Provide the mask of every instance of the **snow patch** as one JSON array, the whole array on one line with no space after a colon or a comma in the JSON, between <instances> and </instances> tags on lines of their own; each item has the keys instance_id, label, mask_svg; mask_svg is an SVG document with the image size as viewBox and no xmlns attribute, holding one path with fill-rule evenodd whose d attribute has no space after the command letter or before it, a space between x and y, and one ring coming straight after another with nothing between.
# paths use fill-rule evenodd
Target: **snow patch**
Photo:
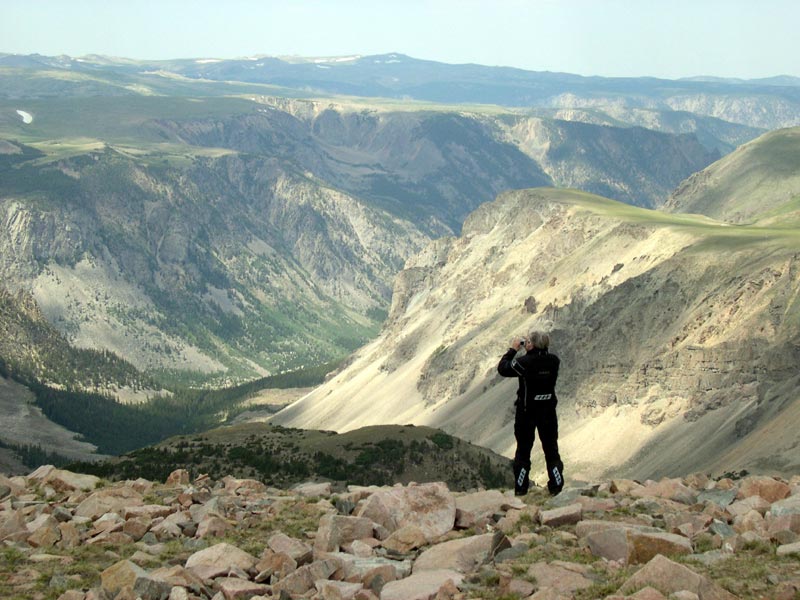
<instances>
[{"instance_id":1,"label":"snow patch","mask_svg":"<svg viewBox=\"0 0 800 600\"><path fill-rule=\"evenodd\" d=\"M220 59L197 59L195 62L198 64L202 64L215 63L224 62Z\"/></svg>"},{"instance_id":2,"label":"snow patch","mask_svg":"<svg viewBox=\"0 0 800 600\"><path fill-rule=\"evenodd\" d=\"M361 55L354 55L352 56L339 57L327 58L321 58L313 59L313 63L335 63L350 62L358 60L361 58Z\"/></svg>"},{"instance_id":3,"label":"snow patch","mask_svg":"<svg viewBox=\"0 0 800 600\"><path fill-rule=\"evenodd\" d=\"M25 111L21 110L16 110L16 112L22 119L22 120L25 124L29 124L33 122L33 116L29 113Z\"/></svg>"},{"instance_id":4,"label":"snow patch","mask_svg":"<svg viewBox=\"0 0 800 600\"><path fill-rule=\"evenodd\" d=\"M328 69L332 68L328 65L325 65L317 64L316 67L322 69Z\"/></svg>"}]
</instances>

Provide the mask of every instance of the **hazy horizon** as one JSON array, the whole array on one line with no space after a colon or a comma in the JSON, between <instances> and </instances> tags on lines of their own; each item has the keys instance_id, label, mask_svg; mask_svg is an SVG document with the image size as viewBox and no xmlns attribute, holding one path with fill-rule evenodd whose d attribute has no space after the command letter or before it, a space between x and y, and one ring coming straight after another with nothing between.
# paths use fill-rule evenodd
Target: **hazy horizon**
<instances>
[{"instance_id":1,"label":"hazy horizon","mask_svg":"<svg viewBox=\"0 0 800 600\"><path fill-rule=\"evenodd\" d=\"M497 0L491 3L474 0L410 0L404 3L380 2L369 4L352 0L292 2L233 0L223 3L207 0L122 3L93 0L44 0L27 4L3 1L4 18L0 23L1 53L81 56L95 54L145 60L188 58L239 58L249 56L317 57L401 53L416 58L454 64L470 63L606 77L652 76L661 78L710 77L752 79L787 75L800 77L794 28L800 20L800 4L789 0L767 0L757 5L746 0L656 0L646 3L623 0Z\"/></svg>"}]
</instances>

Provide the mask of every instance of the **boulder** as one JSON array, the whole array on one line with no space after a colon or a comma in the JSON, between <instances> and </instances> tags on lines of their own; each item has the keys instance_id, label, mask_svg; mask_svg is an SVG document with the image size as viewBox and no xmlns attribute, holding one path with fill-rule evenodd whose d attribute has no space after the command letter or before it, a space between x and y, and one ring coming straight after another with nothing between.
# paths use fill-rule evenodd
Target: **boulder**
<instances>
[{"instance_id":1,"label":"boulder","mask_svg":"<svg viewBox=\"0 0 800 600\"><path fill-rule=\"evenodd\" d=\"M326 558L301 567L275 583L272 587L273 595L279 595L285 592L289 594L302 595L315 588L315 581L327 579L340 568L341 563L335 559L330 558Z\"/></svg>"},{"instance_id":2,"label":"boulder","mask_svg":"<svg viewBox=\"0 0 800 600\"><path fill-rule=\"evenodd\" d=\"M628 560L628 564L642 564L648 562L657 555L663 555L667 556L692 554L692 546L690 540L682 536L663 532L656 533L637 531L628 531L631 548Z\"/></svg>"},{"instance_id":3,"label":"boulder","mask_svg":"<svg viewBox=\"0 0 800 600\"><path fill-rule=\"evenodd\" d=\"M81 537L77 527L71 522L64 523L59 523L60 540L57 544L58 547L65 549L70 549L78 547L81 541Z\"/></svg>"},{"instance_id":4,"label":"boulder","mask_svg":"<svg viewBox=\"0 0 800 600\"><path fill-rule=\"evenodd\" d=\"M727 511L734 517L746 514L752 510L755 510L764 516L770 508L770 503L758 495L753 495L741 500L737 500L727 507Z\"/></svg>"},{"instance_id":5,"label":"boulder","mask_svg":"<svg viewBox=\"0 0 800 600\"><path fill-rule=\"evenodd\" d=\"M667 600L666 596L665 596L653 587L648 586L631 595L626 597L629 600ZM670 595L670 600L679 600L674 595Z\"/></svg>"},{"instance_id":6,"label":"boulder","mask_svg":"<svg viewBox=\"0 0 800 600\"><path fill-rule=\"evenodd\" d=\"M255 579L258 582L268 581L274 576L280 580L296 570L298 566L297 561L287 554L283 552L275 552L266 550L254 568L258 573Z\"/></svg>"},{"instance_id":7,"label":"boulder","mask_svg":"<svg viewBox=\"0 0 800 600\"><path fill-rule=\"evenodd\" d=\"M616 522L601 520L590 519L588 520L583 520L576 524L575 533L579 539L585 538L591 534L611 529L624 529L628 527L627 525Z\"/></svg>"},{"instance_id":8,"label":"boulder","mask_svg":"<svg viewBox=\"0 0 800 600\"><path fill-rule=\"evenodd\" d=\"M278 532L269 537L267 541L267 546L273 551L277 553L284 553L301 565L309 562L312 558L312 547L302 541Z\"/></svg>"},{"instance_id":9,"label":"boulder","mask_svg":"<svg viewBox=\"0 0 800 600\"><path fill-rule=\"evenodd\" d=\"M790 531L796 534L800 534L800 513L796 514L786 514L778 516L772 516L770 512L766 520L767 529L770 534L773 534L780 531Z\"/></svg>"},{"instance_id":10,"label":"boulder","mask_svg":"<svg viewBox=\"0 0 800 600\"><path fill-rule=\"evenodd\" d=\"M666 529L673 533L679 533L690 538L699 533L706 530L713 520L712 517L704 513L695 513L683 511L682 512L665 515Z\"/></svg>"},{"instance_id":11,"label":"boulder","mask_svg":"<svg viewBox=\"0 0 800 600\"><path fill-rule=\"evenodd\" d=\"M438 482L432 483L382 489L367 497L356 511L356 515L367 518L392 532L406 525L417 525L430 543L451 530L455 523L456 508L455 499L445 484Z\"/></svg>"},{"instance_id":12,"label":"boulder","mask_svg":"<svg viewBox=\"0 0 800 600\"><path fill-rule=\"evenodd\" d=\"M800 494L797 494L773 503L770 507L768 512L768 516L775 517L794 514L800 514Z\"/></svg>"},{"instance_id":13,"label":"boulder","mask_svg":"<svg viewBox=\"0 0 800 600\"><path fill-rule=\"evenodd\" d=\"M144 600L161 600L169 596L171 586L165 582L155 578L139 566L128 560L123 560L112 565L100 574L100 584L103 591L112 598L117 597L124 589L135 598L140 598Z\"/></svg>"},{"instance_id":14,"label":"boulder","mask_svg":"<svg viewBox=\"0 0 800 600\"><path fill-rule=\"evenodd\" d=\"M770 504L783 499L789 496L791 492L790 486L784 482L768 476L749 476L742 480L739 485L738 498L742 499L755 496L759 496Z\"/></svg>"},{"instance_id":15,"label":"boulder","mask_svg":"<svg viewBox=\"0 0 800 600\"><path fill-rule=\"evenodd\" d=\"M190 482L190 476L189 472L185 469L177 469L172 471L165 481L165 485L170 486L179 486L188 485Z\"/></svg>"},{"instance_id":16,"label":"boulder","mask_svg":"<svg viewBox=\"0 0 800 600\"><path fill-rule=\"evenodd\" d=\"M361 581L366 583L366 579L379 572L385 581L405 578L411 574L413 565L411 559L395 560L377 556L367 557L357 557L351 554L340 553L328 553L328 558L336 560L339 564L334 578L350 581Z\"/></svg>"},{"instance_id":17,"label":"boulder","mask_svg":"<svg viewBox=\"0 0 800 600\"><path fill-rule=\"evenodd\" d=\"M17 483L3 474L0 474L0 501L10 495L19 495L25 488L24 486Z\"/></svg>"},{"instance_id":18,"label":"boulder","mask_svg":"<svg viewBox=\"0 0 800 600\"><path fill-rule=\"evenodd\" d=\"M366 541L359 540L355 540L345 545L341 548L347 553L349 553L359 557L366 558L373 556L374 552L373 546Z\"/></svg>"},{"instance_id":19,"label":"boulder","mask_svg":"<svg viewBox=\"0 0 800 600\"><path fill-rule=\"evenodd\" d=\"M208 579L227 574L232 569L238 569L247 572L254 568L257 562L255 557L240 549L227 543L220 543L192 554L186 561L185 568L198 574L204 579Z\"/></svg>"},{"instance_id":20,"label":"boulder","mask_svg":"<svg viewBox=\"0 0 800 600\"><path fill-rule=\"evenodd\" d=\"M123 589L133 590L134 585L139 578L149 578L148 573L143 569L134 563L128 560L122 560L112 565L100 573L101 589L113 598Z\"/></svg>"},{"instance_id":21,"label":"boulder","mask_svg":"<svg viewBox=\"0 0 800 600\"><path fill-rule=\"evenodd\" d=\"M590 550L593 555L611 561L616 561L627 564L631 551L626 527L610 527L590 532L585 536L585 540Z\"/></svg>"},{"instance_id":22,"label":"boulder","mask_svg":"<svg viewBox=\"0 0 800 600\"><path fill-rule=\"evenodd\" d=\"M259 481L252 479L239 479L229 476L223 478L226 494L248 496L255 494L262 494L266 493L267 489L265 484Z\"/></svg>"},{"instance_id":23,"label":"boulder","mask_svg":"<svg viewBox=\"0 0 800 600\"><path fill-rule=\"evenodd\" d=\"M626 479L613 479L610 484L609 490L612 494L629 495L635 490L638 490L643 487L641 484L635 481Z\"/></svg>"},{"instance_id":24,"label":"boulder","mask_svg":"<svg viewBox=\"0 0 800 600\"><path fill-rule=\"evenodd\" d=\"M226 600L249 600L254 596L267 594L271 590L270 586L253 582L235 577L224 577L215 580L215 585L223 595Z\"/></svg>"},{"instance_id":25,"label":"boulder","mask_svg":"<svg viewBox=\"0 0 800 600\"><path fill-rule=\"evenodd\" d=\"M671 500L682 504L691 505L697 502L698 496L696 491L688 487L679 479L673 479L665 478L657 482L648 481L645 485L637 488L631 489L630 495L637 498L656 497Z\"/></svg>"},{"instance_id":26,"label":"boulder","mask_svg":"<svg viewBox=\"0 0 800 600\"><path fill-rule=\"evenodd\" d=\"M75 473L67 470L58 469L51 465L45 465L39 467L28 476L28 480L46 484L53 488L57 492L68 492L76 490L89 491L94 490L100 482L100 478L93 475Z\"/></svg>"},{"instance_id":27,"label":"boulder","mask_svg":"<svg viewBox=\"0 0 800 600\"><path fill-rule=\"evenodd\" d=\"M454 570L427 570L416 573L407 578L386 583L380 594L380 600L433 600L441 588L449 583L458 586L463 581L463 575Z\"/></svg>"},{"instance_id":28,"label":"boulder","mask_svg":"<svg viewBox=\"0 0 800 600\"><path fill-rule=\"evenodd\" d=\"M588 534L585 539L588 546L593 555L610 560L618 561L627 564L640 564L648 562L657 554L672 555L692 554L692 547L689 540L681 536L647 528L640 529L624 525L603 529L599 529Z\"/></svg>"},{"instance_id":29,"label":"boulder","mask_svg":"<svg viewBox=\"0 0 800 600\"><path fill-rule=\"evenodd\" d=\"M682 591L688 591L697 594L700 600L736 600L736 597L705 577L696 573L687 567L674 562L663 556L659 555L652 559L643 567L627 580L619 589L620 594L630 594L647 586L651 586L666 595Z\"/></svg>"},{"instance_id":30,"label":"boulder","mask_svg":"<svg viewBox=\"0 0 800 600\"><path fill-rule=\"evenodd\" d=\"M127 509L132 506L142 505L142 495L131 488L124 486L98 490L87 497L75 508L74 515L77 517L85 517L93 520L98 518L107 513L112 512L122 514Z\"/></svg>"},{"instance_id":31,"label":"boulder","mask_svg":"<svg viewBox=\"0 0 800 600\"><path fill-rule=\"evenodd\" d=\"M761 513L755 510L752 510L743 515L737 516L734 522L734 528L741 533L749 531L761 533L766 532L766 527L765 520Z\"/></svg>"},{"instance_id":32,"label":"boulder","mask_svg":"<svg viewBox=\"0 0 800 600\"><path fill-rule=\"evenodd\" d=\"M133 518L125 521L122 528L122 531L131 537L135 541L140 541L149 530L152 524L152 520L147 518Z\"/></svg>"},{"instance_id":33,"label":"boulder","mask_svg":"<svg viewBox=\"0 0 800 600\"><path fill-rule=\"evenodd\" d=\"M309 497L330 498L332 491L332 484L329 482L316 483L312 482L305 482L297 485L291 488L291 491L301 496Z\"/></svg>"},{"instance_id":34,"label":"boulder","mask_svg":"<svg viewBox=\"0 0 800 600\"><path fill-rule=\"evenodd\" d=\"M142 517L150 519L154 519L160 517L166 517L176 511L175 509L169 506L149 504L147 505L143 505L126 507L123 512L124 519L128 519Z\"/></svg>"},{"instance_id":35,"label":"boulder","mask_svg":"<svg viewBox=\"0 0 800 600\"><path fill-rule=\"evenodd\" d=\"M702 491L698 495L698 503L712 504L723 508L728 506L737 498L738 490L734 489L720 489L714 488L714 489Z\"/></svg>"},{"instance_id":36,"label":"boulder","mask_svg":"<svg viewBox=\"0 0 800 600\"><path fill-rule=\"evenodd\" d=\"M420 554L414 563L413 573L426 570L451 570L463 573L468 573L473 571L490 560L493 555L493 543L494 533L479 535L456 539L434 545Z\"/></svg>"},{"instance_id":37,"label":"boulder","mask_svg":"<svg viewBox=\"0 0 800 600\"><path fill-rule=\"evenodd\" d=\"M578 503L574 503L563 507L549 510L545 510L540 513L541 524L550 527L557 527L563 525L573 525L578 523L582 519L583 509L582 504Z\"/></svg>"},{"instance_id":38,"label":"boulder","mask_svg":"<svg viewBox=\"0 0 800 600\"><path fill-rule=\"evenodd\" d=\"M50 515L43 515L30 523L26 526L31 533L27 540L28 544L35 548L52 547L56 545L61 539L61 532L59 528L59 523Z\"/></svg>"},{"instance_id":39,"label":"boulder","mask_svg":"<svg viewBox=\"0 0 800 600\"><path fill-rule=\"evenodd\" d=\"M320 600L353 600L357 592L363 589L362 583L356 583L337 581L320 580L314 583Z\"/></svg>"},{"instance_id":40,"label":"boulder","mask_svg":"<svg viewBox=\"0 0 800 600\"><path fill-rule=\"evenodd\" d=\"M796 555L800 555L800 542L794 542L796 543L787 544L779 546L777 550L777 555L780 556Z\"/></svg>"},{"instance_id":41,"label":"boulder","mask_svg":"<svg viewBox=\"0 0 800 600\"><path fill-rule=\"evenodd\" d=\"M613 498L601 498L580 496L575 500L582 505L583 511L584 513L591 512L600 513L605 512L609 512L617 508L619 504L617 500Z\"/></svg>"},{"instance_id":42,"label":"boulder","mask_svg":"<svg viewBox=\"0 0 800 600\"><path fill-rule=\"evenodd\" d=\"M171 590L169 595L168 600L192 600L187 589L179 586L174 586Z\"/></svg>"},{"instance_id":43,"label":"boulder","mask_svg":"<svg viewBox=\"0 0 800 600\"><path fill-rule=\"evenodd\" d=\"M207 515L199 522L195 536L198 538L213 537L221 537L227 531L230 529L231 525L219 516L211 514L213 515Z\"/></svg>"},{"instance_id":44,"label":"boulder","mask_svg":"<svg viewBox=\"0 0 800 600\"><path fill-rule=\"evenodd\" d=\"M497 490L487 490L459 496L455 498L456 508L456 515L455 526L462 528L468 528L473 526L475 522L482 518L489 517L496 513L503 512L509 507L509 498ZM513 504L515 507L521 503L520 509L525 506L523 502L518 502Z\"/></svg>"},{"instance_id":45,"label":"boulder","mask_svg":"<svg viewBox=\"0 0 800 600\"><path fill-rule=\"evenodd\" d=\"M382 542L382 547L400 554L405 554L416 548L423 546L428 542L424 533L417 525L406 525L398 529Z\"/></svg>"},{"instance_id":46,"label":"boulder","mask_svg":"<svg viewBox=\"0 0 800 600\"><path fill-rule=\"evenodd\" d=\"M372 537L374 525L370 519L362 517L354 517L335 514L326 514L320 519L314 545L314 553L322 553L336 551L343 545L352 541Z\"/></svg>"},{"instance_id":47,"label":"boulder","mask_svg":"<svg viewBox=\"0 0 800 600\"><path fill-rule=\"evenodd\" d=\"M593 581L590 576L590 566L560 561L554 561L550 563L542 562L533 563L526 572L530 577L534 577L539 590L548 590L567 597L574 597L574 593L578 590L591 587Z\"/></svg>"}]
</instances>

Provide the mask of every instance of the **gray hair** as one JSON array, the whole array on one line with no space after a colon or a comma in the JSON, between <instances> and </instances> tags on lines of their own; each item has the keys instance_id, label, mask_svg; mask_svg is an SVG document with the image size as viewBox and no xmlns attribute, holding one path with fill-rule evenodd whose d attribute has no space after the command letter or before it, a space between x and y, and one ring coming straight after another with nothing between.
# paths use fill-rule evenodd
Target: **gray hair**
<instances>
[{"instance_id":1,"label":"gray hair","mask_svg":"<svg viewBox=\"0 0 800 600\"><path fill-rule=\"evenodd\" d=\"M530 332L528 338L533 347L533 348L547 350L549 347L550 339L548 333L541 331L535 330Z\"/></svg>"}]
</instances>

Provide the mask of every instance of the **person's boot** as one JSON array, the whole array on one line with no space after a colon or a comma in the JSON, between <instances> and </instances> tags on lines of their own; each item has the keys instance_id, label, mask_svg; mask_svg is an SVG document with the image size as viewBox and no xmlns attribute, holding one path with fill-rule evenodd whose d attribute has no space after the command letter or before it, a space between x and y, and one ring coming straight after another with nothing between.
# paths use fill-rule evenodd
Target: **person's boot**
<instances>
[{"instance_id":1,"label":"person's boot","mask_svg":"<svg viewBox=\"0 0 800 600\"><path fill-rule=\"evenodd\" d=\"M547 485L549 493L554 496L558 494L562 491L564 483L563 472L563 463L559 460L556 464L548 466L548 483Z\"/></svg>"},{"instance_id":2,"label":"person's boot","mask_svg":"<svg viewBox=\"0 0 800 600\"><path fill-rule=\"evenodd\" d=\"M515 496L525 496L528 492L530 480L529 479L529 467L518 465L514 465L515 487Z\"/></svg>"}]
</instances>

